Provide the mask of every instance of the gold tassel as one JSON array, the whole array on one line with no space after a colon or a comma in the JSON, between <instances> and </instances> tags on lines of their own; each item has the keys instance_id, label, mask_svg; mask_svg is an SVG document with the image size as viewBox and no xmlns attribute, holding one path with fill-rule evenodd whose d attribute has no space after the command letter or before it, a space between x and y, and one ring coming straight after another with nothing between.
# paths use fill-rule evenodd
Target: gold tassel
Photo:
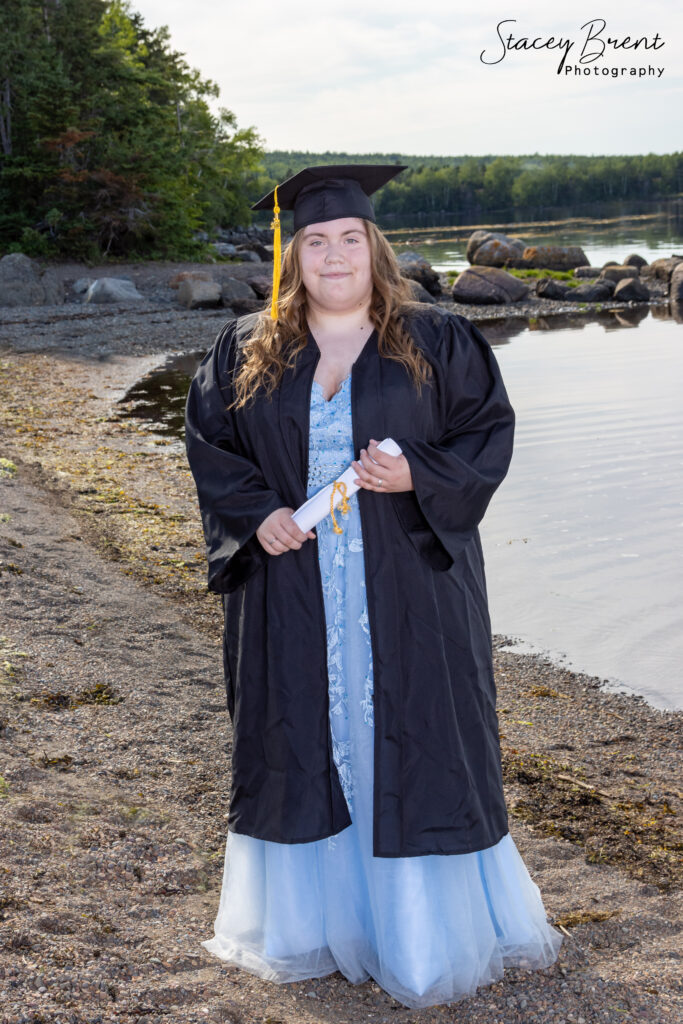
<instances>
[{"instance_id":1,"label":"gold tassel","mask_svg":"<svg viewBox=\"0 0 683 1024\"><path fill-rule=\"evenodd\" d=\"M347 493L347 486L345 482L335 481L333 485L330 500L330 514L332 518L334 531L337 535L343 532L342 527L338 525L334 511L334 503L335 491L339 490L341 497L340 510L343 515L347 515L350 508Z\"/></svg>"},{"instance_id":2,"label":"gold tassel","mask_svg":"<svg viewBox=\"0 0 683 1024\"><path fill-rule=\"evenodd\" d=\"M272 320L277 320L277 310L279 289L281 270L281 235L279 215L280 210L277 197L277 185L274 191L274 218L270 226L274 231L274 237L273 241L274 249L273 260L274 258L271 311L270 315Z\"/></svg>"}]
</instances>

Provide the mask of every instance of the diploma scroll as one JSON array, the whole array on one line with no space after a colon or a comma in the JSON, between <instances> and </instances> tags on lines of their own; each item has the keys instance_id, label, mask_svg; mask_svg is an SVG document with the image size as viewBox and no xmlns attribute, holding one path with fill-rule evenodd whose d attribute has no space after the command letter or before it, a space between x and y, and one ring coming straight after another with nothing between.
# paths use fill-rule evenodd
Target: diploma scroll
<instances>
[{"instance_id":1,"label":"diploma scroll","mask_svg":"<svg viewBox=\"0 0 683 1024\"><path fill-rule=\"evenodd\" d=\"M330 501L335 480L318 492L302 505L292 514L292 518L304 533L314 527L330 514ZM352 481L358 475L353 467L349 466L336 482L344 483L346 487L346 496L350 496L361 488ZM376 446L388 454L394 456L400 455L402 451L399 445L391 438L386 438ZM342 495L337 487L335 494L334 507L338 507L342 500Z\"/></svg>"}]
</instances>

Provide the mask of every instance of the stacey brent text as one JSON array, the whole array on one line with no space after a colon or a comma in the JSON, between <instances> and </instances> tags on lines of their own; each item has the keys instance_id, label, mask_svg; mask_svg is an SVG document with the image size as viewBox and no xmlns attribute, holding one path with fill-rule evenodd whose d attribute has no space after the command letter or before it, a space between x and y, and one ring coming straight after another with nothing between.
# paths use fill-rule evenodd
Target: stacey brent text
<instances>
[{"instance_id":1,"label":"stacey brent text","mask_svg":"<svg viewBox=\"0 0 683 1024\"><path fill-rule=\"evenodd\" d=\"M632 39L629 35L621 38L604 35L607 24L604 19L595 18L581 26L582 37L578 41L582 48L574 54L580 64L588 64L601 58L609 50L620 52L638 50L648 51L661 49L665 44L657 32L653 37L643 36ZM499 42L490 54L484 49L480 55L480 60L486 64L498 64L503 60L509 51L532 50L559 50L562 54L556 73L561 74L567 58L577 42L569 37L565 38L551 36L547 38L523 36L517 38L503 26L516 23L516 19L504 19L495 27Z\"/></svg>"}]
</instances>

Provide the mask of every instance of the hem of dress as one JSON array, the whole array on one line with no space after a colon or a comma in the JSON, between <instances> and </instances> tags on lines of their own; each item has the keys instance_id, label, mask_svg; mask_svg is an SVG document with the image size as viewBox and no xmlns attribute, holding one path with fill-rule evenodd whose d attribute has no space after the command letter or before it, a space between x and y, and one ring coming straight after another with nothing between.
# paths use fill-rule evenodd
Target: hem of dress
<instances>
[{"instance_id":1,"label":"hem of dress","mask_svg":"<svg viewBox=\"0 0 683 1024\"><path fill-rule=\"evenodd\" d=\"M546 936L547 944L542 954L534 958L525 953L523 947L516 950L513 945L507 953L499 947L497 956L492 956L480 979L467 988L449 992L437 983L419 995L409 996L405 991L393 986L385 977L378 977L366 967L362 967L363 975L351 978L337 962L329 949L318 951L327 965L296 971L283 965L278 969L259 953L247 946L224 942L216 936L200 943L208 952L251 974L276 984L287 984L324 977L339 972L349 984L358 985L371 979L392 998L409 1009L426 1009L434 1006L455 1004L473 996L481 989L489 987L502 979L506 969L514 968L534 973L551 967L557 961L563 941L563 935L548 923Z\"/></svg>"}]
</instances>

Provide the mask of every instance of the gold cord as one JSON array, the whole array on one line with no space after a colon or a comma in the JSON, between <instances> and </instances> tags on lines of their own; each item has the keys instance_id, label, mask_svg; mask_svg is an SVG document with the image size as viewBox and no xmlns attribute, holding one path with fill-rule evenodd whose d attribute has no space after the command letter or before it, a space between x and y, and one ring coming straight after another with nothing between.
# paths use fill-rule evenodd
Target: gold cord
<instances>
[{"instance_id":1,"label":"gold cord","mask_svg":"<svg viewBox=\"0 0 683 1024\"><path fill-rule=\"evenodd\" d=\"M332 518L334 531L337 535L343 532L342 527L338 525L334 511L334 497L337 489L341 495L340 511L343 515L347 515L350 508L347 493L347 487L346 483L339 481L334 481L330 498L330 514Z\"/></svg>"},{"instance_id":2,"label":"gold cord","mask_svg":"<svg viewBox=\"0 0 683 1024\"><path fill-rule=\"evenodd\" d=\"M279 216L280 208L278 204L277 193L277 185L274 191L274 218L270 226L274 231L273 245L274 249L273 257L274 261L273 272L273 280L271 310L270 316L272 320L277 320L277 310L279 289L281 270L281 232Z\"/></svg>"}]
</instances>

